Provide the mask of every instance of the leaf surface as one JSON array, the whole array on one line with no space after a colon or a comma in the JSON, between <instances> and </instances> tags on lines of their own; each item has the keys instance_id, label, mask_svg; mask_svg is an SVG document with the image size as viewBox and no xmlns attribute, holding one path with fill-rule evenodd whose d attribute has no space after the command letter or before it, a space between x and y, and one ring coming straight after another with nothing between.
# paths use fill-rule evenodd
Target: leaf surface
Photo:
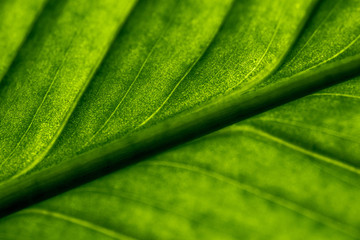
<instances>
[{"instance_id":1,"label":"leaf surface","mask_svg":"<svg viewBox=\"0 0 360 240\"><path fill-rule=\"evenodd\" d=\"M0 144L1 148L0 157L0 179L2 180L22 174L30 169L39 162L51 147L66 123L78 100L98 66L132 6L135 1L109 1L52 1L47 5L38 21L1 84L0 89L1 104L0 109Z\"/></svg>"},{"instance_id":2,"label":"leaf surface","mask_svg":"<svg viewBox=\"0 0 360 240\"><path fill-rule=\"evenodd\" d=\"M198 105L235 88L245 88L262 80L277 67L292 44L305 21L315 2L307 0L298 2L296 9L285 0L275 1L236 1L230 6L230 1L183 1L178 5L169 1L162 3L140 2L117 39L106 60L94 78L80 103L55 146L35 170L41 169L71 158L77 154L97 148L136 130L150 127L154 124L184 111L189 111ZM176 8L176 12L171 12L170 8ZM147 29L145 36L141 30ZM149 15L153 16L149 22Z\"/></svg>"},{"instance_id":3,"label":"leaf surface","mask_svg":"<svg viewBox=\"0 0 360 240\"><path fill-rule=\"evenodd\" d=\"M0 227L6 236L25 222L27 227L22 227L24 236L37 236L44 233L44 238L59 237L51 233L61 228L67 228L66 235L86 239L93 235L101 239L135 239L148 238L167 239L171 238L190 239L234 239L245 238L264 239L270 237L276 239L356 239L360 236L358 211L360 207L356 200L360 198L359 193L359 172L349 169L345 159L340 156L333 156L307 146L319 144L318 141L324 139L337 147L330 150L342 151L343 145L335 145L340 141L354 149L359 146L359 142L345 141L342 135L345 128L337 128L349 122L348 116L359 118L359 109L348 98L342 103L348 107L338 109L335 115L324 115L334 124L328 124L326 128L310 124L310 128L302 129L315 117L325 116L321 113L315 116L306 107L320 97L327 100L315 106L329 112L332 108L330 104L339 104L339 100L335 97L320 94L331 93L342 94L347 87L358 84L358 78L286 105L154 157L138 164L122 170L3 219ZM302 141L292 142L269 121L261 124L261 128L257 126L259 121L264 121L273 115L286 116L290 111L297 113L295 109L301 109L302 120L295 126L281 125L282 130L286 129L290 135L302 133L306 139ZM356 138L359 131L359 127L345 139ZM352 126L348 125L344 132L351 132ZM356 160L358 155L353 152L352 159ZM38 228L39 224L46 227ZM23 235L17 237L22 240Z\"/></svg>"},{"instance_id":4,"label":"leaf surface","mask_svg":"<svg viewBox=\"0 0 360 240\"><path fill-rule=\"evenodd\" d=\"M2 219L0 223L0 232L4 238L17 239L36 237L47 239L73 238L84 239L140 239L145 238L168 239L324 239L360 239L359 170L360 129L359 120L360 78L350 80L273 109L186 144L152 157L142 162L116 172ZM282 66L276 73L255 87L254 91L276 82L291 81L300 75L306 77L308 72L316 72L324 65L330 65L360 54L357 36L360 30L357 12L359 1L323 1ZM344 32L333 32L331 44L322 44L329 38L327 29L344 29ZM352 16L353 23L347 25L344 16ZM13 235L20 225L23 231L17 235ZM64 228L63 235L53 234Z\"/></svg>"},{"instance_id":5,"label":"leaf surface","mask_svg":"<svg viewBox=\"0 0 360 240\"><path fill-rule=\"evenodd\" d=\"M0 25L0 53L1 51L0 60L0 82L14 58L20 46L23 42L31 28L37 16L38 16L47 0L35 0L31 1L23 0L3 0L0 5L0 16L1 20Z\"/></svg>"}]
</instances>

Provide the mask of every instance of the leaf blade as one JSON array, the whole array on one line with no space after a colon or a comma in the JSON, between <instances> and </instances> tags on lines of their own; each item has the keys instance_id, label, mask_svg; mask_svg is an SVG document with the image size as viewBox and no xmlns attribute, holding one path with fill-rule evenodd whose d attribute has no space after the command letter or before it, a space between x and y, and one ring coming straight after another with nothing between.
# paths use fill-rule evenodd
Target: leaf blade
<instances>
[{"instance_id":1,"label":"leaf blade","mask_svg":"<svg viewBox=\"0 0 360 240\"><path fill-rule=\"evenodd\" d=\"M142 65L148 61L147 57L142 55L143 60L129 68L113 70L115 65L122 64L123 59L129 59L128 51L135 52L139 47L132 48L126 44L140 38L138 42L144 40L137 34L138 30L134 25L144 26L138 14L129 20L128 26L124 28L124 35L119 36L112 51L113 56L109 56L108 61L95 77L84 96L84 101L80 104L56 145L35 170L51 166L74 156L81 152L87 151L100 147L104 144L125 136L138 129L151 127L152 124L171 117L176 114L194 108L198 105L218 95L222 92L231 90L239 82L250 77L242 76L238 78L227 79L227 74L219 79L217 75L212 79L215 71L222 67L222 63L229 63L228 70L233 72L250 71L259 64L257 62L239 69L237 65L226 60L227 56L235 62L245 61L248 55L252 54L260 59L264 58L264 52L268 51L275 35L283 49L277 53L278 45L270 52L277 52L270 56L274 60L260 69L258 74L252 73L256 79L261 79L275 69L292 44L297 33L311 11L316 1L303 1L299 3L299 9L293 10L290 4L280 0L275 3L271 1L263 2L259 10L259 1L243 2L234 2L223 24L214 39L215 29L206 37L212 41L208 49L206 44L197 51L197 58L181 59L177 63L183 71L160 80L161 76L157 77L159 71L173 73L173 62L167 62L169 43L165 40L159 42L166 45L154 52L152 48L147 51L158 56L170 66L164 66L158 70L157 62L155 66L150 64ZM199 14L194 1L190 4L185 4L184 13L191 13L192 18L204 21L199 23L195 21L190 25L182 21L183 27L176 26L175 33L170 31L166 37L176 39L173 44L183 41L188 42L187 31L195 31L192 36L196 40L198 25L208 28L219 28L228 6L217 2L209 3L209 7L202 10L203 15ZM245 39L235 37L247 33L248 29L243 22L248 22L251 26L249 34ZM215 13L219 16L212 21L204 20L208 14L214 17ZM125 79L126 86L115 84L119 79ZM265 21L269 22L261 30L261 34L256 32ZM180 45L180 49L190 51L188 46ZM178 37L177 31L181 31L186 38ZM265 43L258 41L259 34L263 36ZM263 16L260 20L254 20L253 16ZM113 89L110 94L106 86L110 85ZM245 48L249 44L255 44L254 48ZM293 25L285 24L286 20L292 21ZM137 79L140 75L144 71L142 79ZM129 72L133 72L133 76L129 78ZM219 86L213 87L215 80ZM279 23L279 17L285 18ZM134 87L134 78L138 86ZM279 35L275 34L278 27ZM180 17L185 14L180 12ZM110 70L112 75L107 75ZM186 68L181 66L185 64Z\"/></svg>"},{"instance_id":2,"label":"leaf blade","mask_svg":"<svg viewBox=\"0 0 360 240\"><path fill-rule=\"evenodd\" d=\"M0 128L2 152L1 175L2 180L23 174L45 155L56 139L70 115L93 73L104 55L107 48L134 2L129 2L123 5L110 1L101 3L83 4L77 2L57 1L48 5L27 42L23 47L3 82L0 91L2 102L0 109L0 115L2 119ZM106 27L98 28L105 23ZM120 11L113 11L114 7ZM81 72L77 69L82 66Z\"/></svg>"},{"instance_id":3,"label":"leaf blade","mask_svg":"<svg viewBox=\"0 0 360 240\"><path fill-rule=\"evenodd\" d=\"M0 82L2 78L3 78L15 56L15 55L30 29L33 23L37 17L40 13L47 0L24 1L20 0L14 1L1 1L0 10L0 15L2 19L0 26L0 49L1 53L0 60Z\"/></svg>"},{"instance_id":4,"label":"leaf blade","mask_svg":"<svg viewBox=\"0 0 360 240\"><path fill-rule=\"evenodd\" d=\"M357 134L359 127L355 120L359 118L357 103L358 78L349 81L271 110L192 142L155 156L143 162L122 170L47 201L39 204L35 208L84 220L112 230L121 229L126 236L141 238L155 237L167 239L177 237L188 239L228 239L249 238L262 239L271 237L279 239L356 239L360 237L357 210L360 206L354 200L360 197L358 191L359 185L358 174L322 160L337 157L347 146L346 159L339 160L357 169L358 160L356 148L359 144ZM358 61L358 57L345 53L334 62L290 78L278 78L279 82L269 89L280 89L276 87L305 80L310 76L319 76L330 71L322 80L326 80L351 63ZM37 216L25 218L20 212L2 220L2 232L10 231L23 221L28 222L45 223L50 219ZM63 227L71 228L70 234L77 234L85 239L91 237L93 232L65 223L57 223ZM25 234L52 234L53 225L34 233L34 227L27 228ZM321 149L321 146L327 147L330 141L336 143L329 149ZM254 91L266 93L266 88ZM337 144L345 140L351 140L343 144ZM153 224L154 219L158 220L157 225ZM317 100L324 97L324 101Z\"/></svg>"}]
</instances>

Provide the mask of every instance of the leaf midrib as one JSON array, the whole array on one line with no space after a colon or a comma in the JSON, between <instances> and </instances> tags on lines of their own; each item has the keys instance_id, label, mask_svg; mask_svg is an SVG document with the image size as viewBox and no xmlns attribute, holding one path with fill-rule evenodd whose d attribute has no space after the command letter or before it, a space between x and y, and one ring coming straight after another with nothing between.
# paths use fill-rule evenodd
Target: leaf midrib
<instances>
[{"instance_id":1,"label":"leaf midrib","mask_svg":"<svg viewBox=\"0 0 360 240\"><path fill-rule=\"evenodd\" d=\"M185 115L165 121L151 128L130 135L104 146L100 151L94 150L86 153L71 161L62 163L58 165L19 179L0 184L0 192L4 193L0 203L0 212L6 214L14 208L18 208L23 199L31 195L34 200L54 193L46 191L55 188L61 190L60 186L76 185L80 183L108 172L111 167L139 160L139 157L143 157L168 147L176 145L223 127L232 123L240 118L245 119L257 113L263 109L263 99L266 95L267 104L273 105L285 99L299 97L293 94L319 86L324 86L324 81L328 83L330 75L333 81L341 75L359 72L360 56L349 59L325 66L320 71L295 79L291 84L286 81L252 93L238 95L236 91L226 97L221 98L221 107L219 107L219 99L195 112ZM28 190L26 191L18 191L19 188ZM39 184L33 185L34 181Z\"/></svg>"},{"instance_id":2,"label":"leaf midrib","mask_svg":"<svg viewBox=\"0 0 360 240\"><path fill-rule=\"evenodd\" d=\"M266 53L266 52L265 51L265 53ZM341 53L340 52L340 54L341 54ZM78 98L78 100L79 100L79 99ZM65 123L64 122L64 124L65 124Z\"/></svg>"}]
</instances>

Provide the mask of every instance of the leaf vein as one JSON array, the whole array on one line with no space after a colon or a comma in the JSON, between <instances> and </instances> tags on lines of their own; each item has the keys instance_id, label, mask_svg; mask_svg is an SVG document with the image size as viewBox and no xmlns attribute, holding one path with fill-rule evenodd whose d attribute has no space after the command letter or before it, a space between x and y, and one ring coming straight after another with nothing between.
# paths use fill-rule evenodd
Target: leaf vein
<instances>
[{"instance_id":1,"label":"leaf vein","mask_svg":"<svg viewBox=\"0 0 360 240\"><path fill-rule=\"evenodd\" d=\"M355 174L360 175L360 169L345 163L340 160L332 158L329 157L309 150L279 138L271 135L270 134L258 129L248 126L234 126L232 129L251 132L260 136L268 139L287 147L303 154L305 154L314 158L320 160L324 162L338 167L347 171Z\"/></svg>"},{"instance_id":2,"label":"leaf vein","mask_svg":"<svg viewBox=\"0 0 360 240\"><path fill-rule=\"evenodd\" d=\"M39 208L30 208L32 209L27 209L20 212L17 214L37 214L41 215L48 216L66 221L80 226L100 233L107 236L111 237L115 239L119 239L124 240L124 239L131 240L135 240L134 238L127 236L124 235L120 233L107 228L105 228L101 226L91 222L71 216L56 212Z\"/></svg>"},{"instance_id":3,"label":"leaf vein","mask_svg":"<svg viewBox=\"0 0 360 240\"><path fill-rule=\"evenodd\" d=\"M90 144L94 138L104 129L116 112L120 107L123 103L126 98L133 87L133 86L137 80L144 68L150 57L154 51L156 47L162 38L167 32L173 22L174 18L174 17L171 18L171 19L159 36L151 48L135 77L133 81L131 83L124 95L120 101L110 115L106 120L102 126L96 131L84 145L84 147L88 146L89 142ZM178 2L177 2L174 7L172 11L173 13L176 8ZM171 14L171 16L174 16L174 14Z\"/></svg>"},{"instance_id":4,"label":"leaf vein","mask_svg":"<svg viewBox=\"0 0 360 240\"><path fill-rule=\"evenodd\" d=\"M359 139L353 138L350 136L343 134L338 133L340 132L333 131L329 129L319 127L315 127L311 125L306 124L292 120L293 121L288 121L280 119L264 118L259 118L257 119L252 119L252 121L264 121L271 122L293 126L304 129L308 129L325 133L325 134L333 136L349 141L356 143L359 143Z\"/></svg>"},{"instance_id":5,"label":"leaf vein","mask_svg":"<svg viewBox=\"0 0 360 240\"><path fill-rule=\"evenodd\" d=\"M71 45L74 39L77 34L75 33L72 38L69 44L65 50L65 55L61 63L56 69L56 71L54 76L52 79L51 83L47 89L47 90L40 104L36 110L35 113L32 118L30 123L25 131L22 135L19 141L18 141L13 149L5 159L0 165L1 168L12 156L23 140L31 128L35 120L35 119L48 96L56 80L59 73L65 62Z\"/></svg>"},{"instance_id":6,"label":"leaf vein","mask_svg":"<svg viewBox=\"0 0 360 240\"><path fill-rule=\"evenodd\" d=\"M141 164L152 166L161 166L168 167L185 170L191 172L200 174L237 187L248 193L265 200L273 203L301 215L314 221L318 222L336 230L347 234L353 236L358 236L360 232L355 228L323 214L301 205L289 199L279 196L274 195L260 188L251 185L247 183L242 183L239 181L232 178L219 173L204 169L204 168L187 164L177 162L161 161L152 161L150 162L144 162Z\"/></svg>"},{"instance_id":7,"label":"leaf vein","mask_svg":"<svg viewBox=\"0 0 360 240\"><path fill-rule=\"evenodd\" d=\"M328 96L343 97L347 98L360 99L360 96L353 95L349 94L335 93L314 93L308 96Z\"/></svg>"},{"instance_id":8,"label":"leaf vein","mask_svg":"<svg viewBox=\"0 0 360 240\"><path fill-rule=\"evenodd\" d=\"M307 40L300 50L296 53L286 65L290 66L294 60L296 60L298 55L303 52L303 51L306 47L316 35L322 26L323 25L324 25L329 17L336 11L334 11L340 2L342 2L342 0L339 0L338 2L334 4L332 8L328 13L326 16L317 27L315 30Z\"/></svg>"}]
</instances>

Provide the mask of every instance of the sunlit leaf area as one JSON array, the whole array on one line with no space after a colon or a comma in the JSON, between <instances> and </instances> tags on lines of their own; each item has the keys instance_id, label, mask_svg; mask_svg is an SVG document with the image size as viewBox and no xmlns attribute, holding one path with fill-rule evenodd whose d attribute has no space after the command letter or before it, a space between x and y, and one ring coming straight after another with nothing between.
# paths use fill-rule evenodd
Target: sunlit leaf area
<instances>
[{"instance_id":1,"label":"sunlit leaf area","mask_svg":"<svg viewBox=\"0 0 360 240\"><path fill-rule=\"evenodd\" d=\"M0 0L0 239L12 240L175 239L238 239L331 240L360 239L360 0L43 0Z\"/></svg>"}]
</instances>

